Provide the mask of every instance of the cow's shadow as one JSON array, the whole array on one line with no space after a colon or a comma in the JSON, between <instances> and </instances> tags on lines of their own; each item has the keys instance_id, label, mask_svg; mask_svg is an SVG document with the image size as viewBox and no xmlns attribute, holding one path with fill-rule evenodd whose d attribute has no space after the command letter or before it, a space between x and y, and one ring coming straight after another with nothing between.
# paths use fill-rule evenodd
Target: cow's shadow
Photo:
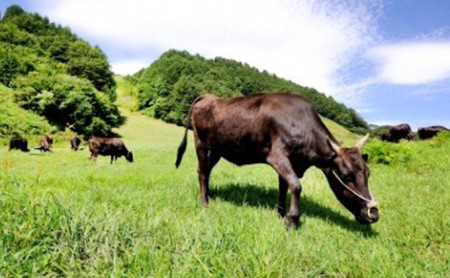
<instances>
[{"instance_id":1,"label":"cow's shadow","mask_svg":"<svg viewBox=\"0 0 450 278\"><path fill-rule=\"evenodd\" d=\"M265 208L276 211L276 206L278 198L278 189L272 188L264 188L251 184L236 184L232 183L216 187L212 186L210 189L210 194L213 199L218 198L228 202L230 202L240 206L250 206L254 207ZM364 236L369 237L377 236L379 234L370 226L358 224L353 218L349 218L334 210L317 202L308 196L301 195L300 206L301 215L305 216L310 217L319 218L325 221L329 221L349 231L360 233ZM289 205L290 195L287 196L287 205ZM300 221L301 222L302 216L301 216Z\"/></svg>"}]
</instances>

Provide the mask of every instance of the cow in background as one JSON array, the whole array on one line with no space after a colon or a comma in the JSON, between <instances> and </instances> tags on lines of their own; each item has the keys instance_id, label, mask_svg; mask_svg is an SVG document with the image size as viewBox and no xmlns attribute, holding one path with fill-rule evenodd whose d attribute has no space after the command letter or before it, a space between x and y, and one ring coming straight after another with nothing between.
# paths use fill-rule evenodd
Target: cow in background
<instances>
[{"instance_id":1,"label":"cow in background","mask_svg":"<svg viewBox=\"0 0 450 278\"><path fill-rule=\"evenodd\" d=\"M414 133L413 133L409 124L400 124L390 128L389 130L381 135L381 139L384 141L397 143L402 139L412 140L414 137Z\"/></svg>"},{"instance_id":2,"label":"cow in background","mask_svg":"<svg viewBox=\"0 0 450 278\"><path fill-rule=\"evenodd\" d=\"M42 152L51 152L53 141L52 137L48 136L49 135L45 135L41 137L39 143L39 147L34 148L38 150L39 150Z\"/></svg>"},{"instance_id":3,"label":"cow in background","mask_svg":"<svg viewBox=\"0 0 450 278\"><path fill-rule=\"evenodd\" d=\"M88 141L89 149L91 153L90 159L96 160L97 156L100 155L107 156L111 156L111 165L118 157L125 156L128 162L133 162L133 153L126 148L122 140L118 138L106 138L102 137L92 136Z\"/></svg>"},{"instance_id":4,"label":"cow in background","mask_svg":"<svg viewBox=\"0 0 450 278\"><path fill-rule=\"evenodd\" d=\"M27 139L24 138L19 135L15 134L10 140L9 145L9 151L16 149L20 150L24 152L28 152L30 151L28 148L28 143Z\"/></svg>"},{"instance_id":5,"label":"cow in background","mask_svg":"<svg viewBox=\"0 0 450 278\"><path fill-rule=\"evenodd\" d=\"M81 139L79 137L75 136L73 136L70 141L71 146L71 150L73 151L77 151L78 150L81 143Z\"/></svg>"},{"instance_id":6,"label":"cow in background","mask_svg":"<svg viewBox=\"0 0 450 278\"><path fill-rule=\"evenodd\" d=\"M421 140L429 139L437 135L439 132L444 131L450 131L448 128L441 126L431 126L427 127L422 127L418 129L418 135Z\"/></svg>"}]
</instances>

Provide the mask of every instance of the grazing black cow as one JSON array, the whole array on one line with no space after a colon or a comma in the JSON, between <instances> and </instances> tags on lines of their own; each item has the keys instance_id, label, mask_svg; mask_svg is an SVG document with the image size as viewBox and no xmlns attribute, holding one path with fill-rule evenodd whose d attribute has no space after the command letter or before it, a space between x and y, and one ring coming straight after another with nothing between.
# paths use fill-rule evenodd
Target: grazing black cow
<instances>
[{"instance_id":1,"label":"grazing black cow","mask_svg":"<svg viewBox=\"0 0 450 278\"><path fill-rule=\"evenodd\" d=\"M20 150L24 152L28 152L30 151L28 148L28 143L27 139L21 137L17 135L15 135L10 139L9 146L9 151L16 149Z\"/></svg>"},{"instance_id":2,"label":"grazing black cow","mask_svg":"<svg viewBox=\"0 0 450 278\"><path fill-rule=\"evenodd\" d=\"M39 143L39 147L34 148L38 150L39 150L42 152L51 152L53 141L52 137L48 136L49 135L45 135L41 137Z\"/></svg>"},{"instance_id":3,"label":"grazing black cow","mask_svg":"<svg viewBox=\"0 0 450 278\"><path fill-rule=\"evenodd\" d=\"M89 147L91 154L90 159L96 160L96 159L99 154L105 156L111 155L111 164L119 157L124 156L129 162L133 162L133 153L126 148L122 140L117 138L106 138L102 137L92 136L88 141Z\"/></svg>"},{"instance_id":4,"label":"grazing black cow","mask_svg":"<svg viewBox=\"0 0 450 278\"><path fill-rule=\"evenodd\" d=\"M418 134L419 138L423 140L432 138L432 137L436 136L439 132L444 131L450 131L448 128L441 126L431 126L427 127L422 127L418 129Z\"/></svg>"},{"instance_id":5,"label":"grazing black cow","mask_svg":"<svg viewBox=\"0 0 450 278\"><path fill-rule=\"evenodd\" d=\"M360 151L369 136L369 133L352 148L343 148L326 127L309 101L298 95L287 93L262 94L226 99L221 99L211 95L204 95L195 100L190 109L185 133L177 154L176 168L180 165L187 143L187 133L190 121L194 132L195 145L198 159L198 172L201 202L206 206L209 202L209 179L211 171L221 157L237 165L260 163L270 164L279 176L279 190L278 211L280 215L285 217L285 224L289 227L298 225L299 217L299 199L302 188L299 179L309 167L315 166L321 169L326 176L331 188L338 199L356 218L360 223L369 224L378 221L379 217L378 207L368 187L369 170L366 161L368 156L362 155ZM286 196L289 187L292 196L289 211L286 215Z\"/></svg>"},{"instance_id":6,"label":"grazing black cow","mask_svg":"<svg viewBox=\"0 0 450 278\"><path fill-rule=\"evenodd\" d=\"M401 139L405 139L410 140L414 138L414 134L411 129L411 127L407 124L400 124L390 128L389 131L386 132L381 135L381 139L384 141L398 143Z\"/></svg>"},{"instance_id":7,"label":"grazing black cow","mask_svg":"<svg viewBox=\"0 0 450 278\"><path fill-rule=\"evenodd\" d=\"M81 139L76 136L73 136L70 141L71 146L71 150L73 151L77 151L78 150L81 143Z\"/></svg>"}]
</instances>

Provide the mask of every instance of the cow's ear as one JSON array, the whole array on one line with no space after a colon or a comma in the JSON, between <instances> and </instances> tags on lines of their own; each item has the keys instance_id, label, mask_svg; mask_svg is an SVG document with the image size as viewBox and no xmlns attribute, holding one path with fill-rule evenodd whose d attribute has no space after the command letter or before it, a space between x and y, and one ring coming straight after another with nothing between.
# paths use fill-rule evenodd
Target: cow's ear
<instances>
[{"instance_id":1,"label":"cow's ear","mask_svg":"<svg viewBox=\"0 0 450 278\"><path fill-rule=\"evenodd\" d=\"M364 160L364 161L368 162L369 157L368 154L363 154L362 157Z\"/></svg>"}]
</instances>

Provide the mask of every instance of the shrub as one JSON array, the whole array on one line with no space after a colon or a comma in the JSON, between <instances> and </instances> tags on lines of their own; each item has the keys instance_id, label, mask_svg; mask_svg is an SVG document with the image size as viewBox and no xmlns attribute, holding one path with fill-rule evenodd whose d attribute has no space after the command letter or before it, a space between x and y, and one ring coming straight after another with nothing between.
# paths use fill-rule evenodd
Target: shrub
<instances>
[{"instance_id":1,"label":"shrub","mask_svg":"<svg viewBox=\"0 0 450 278\"><path fill-rule=\"evenodd\" d=\"M404 141L399 142L401 143L396 144L383 142L377 139L375 139L370 141L364 148L364 152L369 155L369 161L373 163L389 165L394 165L402 163L406 163L411 160L413 149L410 142Z\"/></svg>"}]
</instances>

